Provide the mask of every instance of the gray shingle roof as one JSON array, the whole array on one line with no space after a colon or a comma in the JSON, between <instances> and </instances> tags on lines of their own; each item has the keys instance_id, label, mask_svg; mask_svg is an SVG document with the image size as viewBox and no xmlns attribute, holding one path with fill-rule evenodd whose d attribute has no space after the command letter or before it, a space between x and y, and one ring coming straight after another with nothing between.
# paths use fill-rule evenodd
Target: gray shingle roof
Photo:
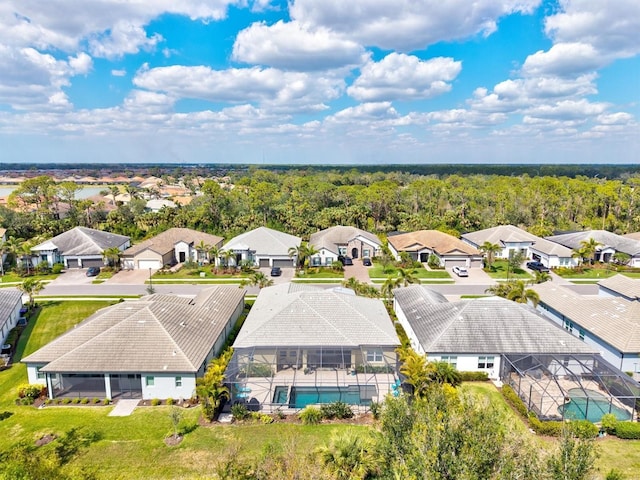
<instances>
[{"instance_id":1,"label":"gray shingle roof","mask_svg":"<svg viewBox=\"0 0 640 480\"><path fill-rule=\"evenodd\" d=\"M248 248L256 252L257 255L288 255L290 248L299 246L302 238L265 227L258 228L244 233L233 238L222 247L223 250L233 250L235 249L244 250Z\"/></svg>"},{"instance_id":2,"label":"gray shingle roof","mask_svg":"<svg viewBox=\"0 0 640 480\"><path fill-rule=\"evenodd\" d=\"M617 251L625 253L632 256L640 254L640 241L627 237L622 236L605 230L590 230L546 237L549 240L563 245L572 249L578 249L582 246L581 241L588 241L591 237L603 245L611 247Z\"/></svg>"},{"instance_id":3,"label":"gray shingle roof","mask_svg":"<svg viewBox=\"0 0 640 480\"><path fill-rule=\"evenodd\" d=\"M512 225L502 225L474 232L465 233L461 237L468 240L477 245L481 245L486 241L499 245L508 242L535 242L539 237L529 233L524 230Z\"/></svg>"},{"instance_id":4,"label":"gray shingle roof","mask_svg":"<svg viewBox=\"0 0 640 480\"><path fill-rule=\"evenodd\" d=\"M15 288L2 288L0 291L0 328L15 309L18 303L21 303L21 299L23 294Z\"/></svg>"},{"instance_id":5,"label":"gray shingle roof","mask_svg":"<svg viewBox=\"0 0 640 480\"><path fill-rule=\"evenodd\" d=\"M164 232L129 248L123 252L123 256L133 256L147 249L149 249L161 255L165 255L174 249L176 242L183 241L196 247L202 240L206 245L217 246L225 239L218 236L205 233L186 228L170 228Z\"/></svg>"},{"instance_id":6,"label":"gray shingle roof","mask_svg":"<svg viewBox=\"0 0 640 480\"><path fill-rule=\"evenodd\" d=\"M186 303L185 297L175 297L164 295L145 297L140 300L121 303L102 309L66 333L22 360L26 363L48 363L41 370L47 372L115 372L196 372L224 330L225 326L244 297L244 290L228 286L215 286Z\"/></svg>"},{"instance_id":7,"label":"gray shingle roof","mask_svg":"<svg viewBox=\"0 0 640 480\"><path fill-rule=\"evenodd\" d=\"M497 353L501 354L516 353L597 353L594 349L541 316L531 307L497 297L490 297L447 303L430 303L424 300L424 294L420 292L421 286L412 286L395 290L395 298L426 353Z\"/></svg>"},{"instance_id":8,"label":"gray shingle roof","mask_svg":"<svg viewBox=\"0 0 640 480\"><path fill-rule=\"evenodd\" d=\"M530 247L531 249L542 253L548 255L560 257L565 258L570 258L573 254L572 250L562 245L543 238L537 238L534 244Z\"/></svg>"},{"instance_id":9,"label":"gray shingle roof","mask_svg":"<svg viewBox=\"0 0 640 480\"><path fill-rule=\"evenodd\" d=\"M395 346L400 343L391 320L382 301L343 293L337 291L295 284L283 284L262 289L235 342L233 347L314 346L351 346L372 345Z\"/></svg>"},{"instance_id":10,"label":"gray shingle roof","mask_svg":"<svg viewBox=\"0 0 640 480\"><path fill-rule=\"evenodd\" d=\"M33 247L32 251L51 250L52 246L57 249L60 254L67 256L101 255L107 248L120 247L129 242L129 237L112 233L84 227L76 227L53 238Z\"/></svg>"},{"instance_id":11,"label":"gray shingle roof","mask_svg":"<svg viewBox=\"0 0 640 480\"><path fill-rule=\"evenodd\" d=\"M600 286L615 292L634 300L640 300L640 279L633 279L621 274L614 275L616 276L601 280L598 284Z\"/></svg>"},{"instance_id":12,"label":"gray shingle roof","mask_svg":"<svg viewBox=\"0 0 640 480\"><path fill-rule=\"evenodd\" d=\"M358 228L350 226L335 226L316 232L310 236L309 244L319 250L323 248L338 254L337 245L345 245L358 236L361 236L379 248L382 244L377 236L373 234Z\"/></svg>"},{"instance_id":13,"label":"gray shingle roof","mask_svg":"<svg viewBox=\"0 0 640 480\"><path fill-rule=\"evenodd\" d=\"M600 338L623 353L640 353L640 302L631 301L618 297L590 297L582 296L569 289L548 282L533 286L540 296L540 302L547 305Z\"/></svg>"}]
</instances>

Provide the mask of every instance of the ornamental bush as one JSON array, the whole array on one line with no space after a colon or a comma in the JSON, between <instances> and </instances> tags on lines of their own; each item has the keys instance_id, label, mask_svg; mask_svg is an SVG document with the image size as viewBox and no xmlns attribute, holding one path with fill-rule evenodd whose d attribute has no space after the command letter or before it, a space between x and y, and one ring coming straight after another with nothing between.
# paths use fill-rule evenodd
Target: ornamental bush
<instances>
[{"instance_id":1,"label":"ornamental bush","mask_svg":"<svg viewBox=\"0 0 640 480\"><path fill-rule=\"evenodd\" d=\"M323 404L320 409L323 419L333 419L335 418L340 419L352 418L354 414L349 405L343 402L338 401L328 404Z\"/></svg>"},{"instance_id":2,"label":"ornamental bush","mask_svg":"<svg viewBox=\"0 0 640 480\"><path fill-rule=\"evenodd\" d=\"M459 371L460 377L461 382L483 381L488 381L489 377L487 372L475 371L464 371L460 372Z\"/></svg>"},{"instance_id":3,"label":"ornamental bush","mask_svg":"<svg viewBox=\"0 0 640 480\"><path fill-rule=\"evenodd\" d=\"M640 423L630 422L617 422L615 432L617 437L623 439L640 439Z\"/></svg>"},{"instance_id":4,"label":"ornamental bush","mask_svg":"<svg viewBox=\"0 0 640 480\"><path fill-rule=\"evenodd\" d=\"M511 387L507 385L503 385L501 390L504 397L523 417L527 418L528 414L528 409L524 403L517 394Z\"/></svg>"},{"instance_id":5,"label":"ornamental bush","mask_svg":"<svg viewBox=\"0 0 640 480\"><path fill-rule=\"evenodd\" d=\"M322 413L320 409L316 407L312 406L306 406L299 415L299 417L303 424L308 425L319 424L322 419Z\"/></svg>"},{"instance_id":6,"label":"ornamental bush","mask_svg":"<svg viewBox=\"0 0 640 480\"><path fill-rule=\"evenodd\" d=\"M602 427L606 433L611 435L615 434L618 421L617 417L613 413L608 413L602 416L601 423Z\"/></svg>"}]
</instances>

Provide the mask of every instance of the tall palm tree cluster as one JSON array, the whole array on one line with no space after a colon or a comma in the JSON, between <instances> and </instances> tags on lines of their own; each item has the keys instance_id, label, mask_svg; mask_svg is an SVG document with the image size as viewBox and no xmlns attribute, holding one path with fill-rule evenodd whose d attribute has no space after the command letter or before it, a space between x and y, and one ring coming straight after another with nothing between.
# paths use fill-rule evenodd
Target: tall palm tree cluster
<instances>
[{"instance_id":1,"label":"tall palm tree cluster","mask_svg":"<svg viewBox=\"0 0 640 480\"><path fill-rule=\"evenodd\" d=\"M537 292L531 288L527 288L527 284L522 280L517 280L513 281L500 283L488 288L485 292L523 304L531 303L536 307L540 299Z\"/></svg>"}]
</instances>

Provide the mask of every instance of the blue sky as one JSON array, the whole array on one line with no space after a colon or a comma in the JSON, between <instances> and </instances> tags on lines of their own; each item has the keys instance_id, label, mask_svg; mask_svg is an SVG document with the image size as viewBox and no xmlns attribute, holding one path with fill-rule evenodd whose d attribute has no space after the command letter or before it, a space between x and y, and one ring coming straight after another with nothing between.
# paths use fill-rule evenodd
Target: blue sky
<instances>
[{"instance_id":1,"label":"blue sky","mask_svg":"<svg viewBox=\"0 0 640 480\"><path fill-rule=\"evenodd\" d=\"M640 163L640 1L560 0L331 0L181 0L93 0L85 3L66 0L4 0L0 5L0 162L111 162L369 164L428 163Z\"/></svg>"}]
</instances>

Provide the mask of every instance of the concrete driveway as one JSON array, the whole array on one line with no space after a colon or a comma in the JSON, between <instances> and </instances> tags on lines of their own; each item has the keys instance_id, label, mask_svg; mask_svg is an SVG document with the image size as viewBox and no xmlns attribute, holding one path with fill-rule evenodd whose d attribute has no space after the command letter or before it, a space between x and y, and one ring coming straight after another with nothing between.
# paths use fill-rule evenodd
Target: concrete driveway
<instances>
[{"instance_id":1,"label":"concrete driveway","mask_svg":"<svg viewBox=\"0 0 640 480\"><path fill-rule=\"evenodd\" d=\"M371 283L368 272L368 268L362 264L362 259L353 259L353 265L347 266L344 267L344 279L354 278L358 281L362 283Z\"/></svg>"},{"instance_id":2,"label":"concrete driveway","mask_svg":"<svg viewBox=\"0 0 640 480\"><path fill-rule=\"evenodd\" d=\"M493 285L496 281L480 268L467 268L469 275L468 277L460 277L448 267L447 271L456 283L456 285L479 285L477 284L486 285Z\"/></svg>"},{"instance_id":3,"label":"concrete driveway","mask_svg":"<svg viewBox=\"0 0 640 480\"><path fill-rule=\"evenodd\" d=\"M150 279L150 273L148 269L136 269L132 270L122 270L111 277L104 282L105 284L116 285L142 285ZM157 271L152 269L151 274L152 275Z\"/></svg>"},{"instance_id":4,"label":"concrete driveway","mask_svg":"<svg viewBox=\"0 0 640 480\"><path fill-rule=\"evenodd\" d=\"M73 285L80 285L91 284L95 277L87 277L86 274L87 269L67 269L48 285L56 286Z\"/></svg>"},{"instance_id":5,"label":"concrete driveway","mask_svg":"<svg viewBox=\"0 0 640 480\"><path fill-rule=\"evenodd\" d=\"M295 268L281 268L282 276L271 277L271 267L263 267L258 270L274 282L274 285L290 282L294 278L295 272Z\"/></svg>"}]
</instances>

